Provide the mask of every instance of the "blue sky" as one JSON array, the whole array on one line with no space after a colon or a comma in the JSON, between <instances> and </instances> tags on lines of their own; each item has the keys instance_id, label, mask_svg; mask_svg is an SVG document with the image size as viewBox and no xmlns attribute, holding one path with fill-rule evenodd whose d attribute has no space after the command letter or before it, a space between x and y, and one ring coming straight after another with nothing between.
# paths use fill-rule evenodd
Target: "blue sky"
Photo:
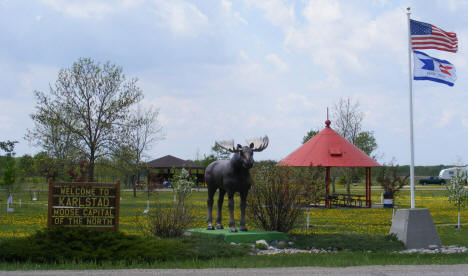
<instances>
[{"instance_id":1,"label":"blue sky","mask_svg":"<svg viewBox=\"0 0 468 276\"><path fill-rule=\"evenodd\" d=\"M99 62L109 61L123 67L127 77L137 77L145 95L142 105L158 107L166 138L153 147L149 153L150 160L169 154L186 159L201 158L208 153L215 140L233 139L242 144L245 138L269 135L271 145L263 152L256 154L256 159L280 160L299 147L303 136L311 129L322 129L326 117L326 109L343 97L358 101L364 114L363 129L373 131L377 140L379 163L388 162L393 158L400 164L409 164L409 120L407 30L406 7L411 6L413 19L433 24L447 31L456 31L459 41L459 53L426 50L427 54L452 62L456 67L458 79L454 87L426 81L414 81L415 165L455 164L460 157L465 164L468 159L468 109L467 56L465 47L468 43L468 1L388 1L384 0L350 1L213 0L205 1L171 0L116 0L112 1L66 0L0 0L0 72L2 83L0 90L0 140L18 140L17 155L40 151L23 139L26 129L33 127L29 115L34 112L33 90L48 91L49 84L54 84L59 69L69 67L80 57L90 57Z\"/></svg>"}]
</instances>

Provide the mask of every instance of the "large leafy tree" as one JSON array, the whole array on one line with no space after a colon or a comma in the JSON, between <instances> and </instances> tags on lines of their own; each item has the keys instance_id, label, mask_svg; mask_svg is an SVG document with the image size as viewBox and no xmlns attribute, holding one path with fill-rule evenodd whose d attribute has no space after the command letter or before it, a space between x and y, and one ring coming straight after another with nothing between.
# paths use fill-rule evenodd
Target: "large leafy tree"
<instances>
[{"instance_id":1,"label":"large leafy tree","mask_svg":"<svg viewBox=\"0 0 468 276\"><path fill-rule=\"evenodd\" d=\"M34 124L34 128L27 131L25 138L34 145L42 148L44 154L50 159L47 164L50 169L54 169L53 173L49 170L47 178L52 177L53 180L64 172L66 165L71 165L80 158L79 154L81 150L79 150L79 143L76 134L69 130L67 126L75 124L76 120L73 116L69 116L66 112L65 108L57 102L49 102L49 106L37 107L37 113L31 114ZM45 95L35 92L38 100L45 101Z\"/></svg>"},{"instance_id":2,"label":"large leafy tree","mask_svg":"<svg viewBox=\"0 0 468 276\"><path fill-rule=\"evenodd\" d=\"M317 130L311 130L309 131L308 131L306 135L303 138L302 144L304 144L320 132Z\"/></svg>"},{"instance_id":3,"label":"large leafy tree","mask_svg":"<svg viewBox=\"0 0 468 276\"><path fill-rule=\"evenodd\" d=\"M218 160L226 160L230 159L231 152L228 152L230 151L224 149L216 143L215 144L211 149L211 150L214 155L217 161Z\"/></svg>"},{"instance_id":4,"label":"large leafy tree","mask_svg":"<svg viewBox=\"0 0 468 276\"><path fill-rule=\"evenodd\" d=\"M122 72L122 68L108 62L104 64L97 63L89 58L80 58L71 67L60 70L55 84L50 86L49 93L35 91L36 101L36 112L31 116L35 124L35 128L29 131L29 136L48 152L53 145L62 156L69 156L73 153L88 161L88 180L93 182L95 162L98 158L109 153L118 139L123 125L129 114L130 107L142 99L141 89L136 86L137 79L128 79Z\"/></svg>"},{"instance_id":5,"label":"large leafy tree","mask_svg":"<svg viewBox=\"0 0 468 276\"><path fill-rule=\"evenodd\" d=\"M226 160L230 159L231 153L228 151L224 149L217 144L215 142L215 145L211 147L211 153L207 155L205 154L203 159L201 160L195 160L194 163L204 166L202 167L206 167L211 163L218 160Z\"/></svg>"},{"instance_id":6,"label":"large leafy tree","mask_svg":"<svg viewBox=\"0 0 468 276\"><path fill-rule=\"evenodd\" d=\"M377 144L376 140L372 131L361 131L357 136L354 141L354 145L360 149L368 155L374 158L375 157L371 155L375 150L377 148Z\"/></svg>"}]
</instances>

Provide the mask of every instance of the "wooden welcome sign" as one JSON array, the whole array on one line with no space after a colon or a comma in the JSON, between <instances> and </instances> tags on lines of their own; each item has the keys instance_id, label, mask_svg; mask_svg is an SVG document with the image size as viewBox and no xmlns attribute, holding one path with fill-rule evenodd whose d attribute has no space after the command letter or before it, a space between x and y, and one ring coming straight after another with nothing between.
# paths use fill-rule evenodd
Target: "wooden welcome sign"
<instances>
[{"instance_id":1,"label":"wooden welcome sign","mask_svg":"<svg viewBox=\"0 0 468 276\"><path fill-rule=\"evenodd\" d=\"M118 231L119 217L120 185L120 180L115 183L93 183L71 182L58 182L49 184L48 213L48 227L58 226L73 227L79 226L105 230L111 230Z\"/></svg>"}]
</instances>

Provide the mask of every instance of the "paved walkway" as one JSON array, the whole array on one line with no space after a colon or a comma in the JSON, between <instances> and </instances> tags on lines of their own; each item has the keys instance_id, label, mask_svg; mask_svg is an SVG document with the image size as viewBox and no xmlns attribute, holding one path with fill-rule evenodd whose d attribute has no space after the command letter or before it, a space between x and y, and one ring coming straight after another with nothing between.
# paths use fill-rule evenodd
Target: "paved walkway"
<instances>
[{"instance_id":1,"label":"paved walkway","mask_svg":"<svg viewBox=\"0 0 468 276\"><path fill-rule=\"evenodd\" d=\"M418 275L431 276L441 275L448 276L458 276L467 275L468 267L467 263L462 265L418 265L398 266L394 265L390 266L368 266L335 268L313 267L278 268L256 269L163 269L139 269L117 270L97 270L75 271L58 270L56 271L0 271L0 276L37 275L58 276L56 275L79 276L91 275L102 276L118 276L122 275L127 276L144 276L148 275L167 276L248 276L266 275L264 276L278 276L327 275L336 276L340 275L353 276L359 276L363 275L368 276L403 275L414 276Z\"/></svg>"}]
</instances>

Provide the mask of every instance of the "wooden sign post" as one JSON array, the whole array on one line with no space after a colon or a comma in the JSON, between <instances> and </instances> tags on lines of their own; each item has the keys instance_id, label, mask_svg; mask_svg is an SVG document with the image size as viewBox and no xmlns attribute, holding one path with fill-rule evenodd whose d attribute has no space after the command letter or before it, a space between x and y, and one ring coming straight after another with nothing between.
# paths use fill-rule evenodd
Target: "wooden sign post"
<instances>
[{"instance_id":1,"label":"wooden sign post","mask_svg":"<svg viewBox=\"0 0 468 276\"><path fill-rule=\"evenodd\" d=\"M95 183L67 182L49 183L48 214L48 227L58 226L73 227L79 226L105 230L111 230L118 231L119 221L120 183L119 179L116 183Z\"/></svg>"}]
</instances>

